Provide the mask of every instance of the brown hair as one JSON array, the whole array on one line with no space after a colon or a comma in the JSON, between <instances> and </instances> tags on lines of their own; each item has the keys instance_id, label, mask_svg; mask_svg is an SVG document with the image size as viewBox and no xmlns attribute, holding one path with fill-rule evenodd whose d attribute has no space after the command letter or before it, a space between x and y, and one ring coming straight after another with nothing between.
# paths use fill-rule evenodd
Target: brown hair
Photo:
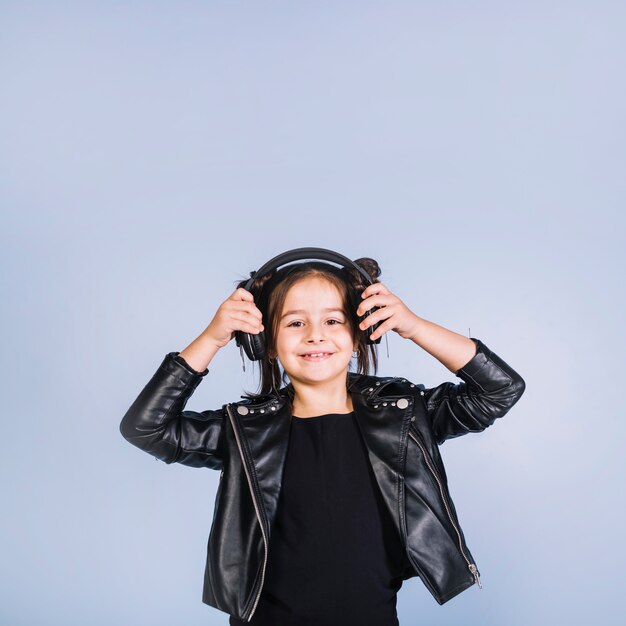
<instances>
[{"instance_id":1,"label":"brown hair","mask_svg":"<svg viewBox=\"0 0 626 626\"><path fill-rule=\"evenodd\" d=\"M264 335L266 354L260 361L260 379L259 390L256 394L247 392L245 397L252 398L269 394L279 395L278 381L287 385L289 381L286 372L280 373L280 367L276 357L276 339L280 319L287 293L293 285L304 278L319 277L327 280L337 288L341 296L344 314L349 322L353 342L358 344L357 373L368 375L371 365L375 375L378 367L377 344L368 344L365 332L358 327L359 320L355 312L361 300L361 293L368 285L361 273L351 267L336 267L327 263L316 261L308 261L285 266L255 279L251 290L255 304L263 315ZM370 276L372 282L377 282L381 272L378 263L373 259L366 257L353 261L358 265ZM237 287L244 288L248 279L237 282ZM291 387L289 396L294 393Z\"/></svg>"}]
</instances>

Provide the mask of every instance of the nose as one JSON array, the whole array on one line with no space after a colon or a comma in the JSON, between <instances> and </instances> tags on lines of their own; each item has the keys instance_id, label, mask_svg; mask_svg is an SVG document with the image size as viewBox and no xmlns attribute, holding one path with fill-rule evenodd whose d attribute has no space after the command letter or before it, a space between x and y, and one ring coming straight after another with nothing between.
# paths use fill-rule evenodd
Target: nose
<instances>
[{"instance_id":1,"label":"nose","mask_svg":"<svg viewBox=\"0 0 626 626\"><path fill-rule=\"evenodd\" d=\"M323 325L312 324L309 326L309 330L307 339L307 343L315 343L317 340L324 341L324 336Z\"/></svg>"}]
</instances>

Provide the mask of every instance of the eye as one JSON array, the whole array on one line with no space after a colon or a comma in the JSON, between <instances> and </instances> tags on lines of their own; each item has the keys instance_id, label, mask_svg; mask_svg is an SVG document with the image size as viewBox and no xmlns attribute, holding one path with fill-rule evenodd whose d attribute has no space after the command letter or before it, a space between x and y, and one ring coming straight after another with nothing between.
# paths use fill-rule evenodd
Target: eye
<instances>
[{"instance_id":1,"label":"eye","mask_svg":"<svg viewBox=\"0 0 626 626\"><path fill-rule=\"evenodd\" d=\"M292 322L287 325L287 327L290 327L294 325L295 324L302 324L302 322L297 320L293 322ZM328 322L335 322L338 324L342 324L344 323L339 320L333 319L328 320ZM335 325L337 324L333 324L331 325Z\"/></svg>"}]
</instances>

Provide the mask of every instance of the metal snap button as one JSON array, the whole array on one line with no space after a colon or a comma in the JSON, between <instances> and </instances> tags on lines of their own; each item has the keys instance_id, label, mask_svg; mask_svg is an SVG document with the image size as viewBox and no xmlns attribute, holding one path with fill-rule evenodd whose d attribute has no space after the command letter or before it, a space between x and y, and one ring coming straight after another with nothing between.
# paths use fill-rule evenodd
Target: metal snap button
<instances>
[{"instance_id":1,"label":"metal snap button","mask_svg":"<svg viewBox=\"0 0 626 626\"><path fill-rule=\"evenodd\" d=\"M406 398L402 398L397 401L397 407L403 409L407 407L409 403L407 399Z\"/></svg>"},{"instance_id":2,"label":"metal snap button","mask_svg":"<svg viewBox=\"0 0 626 626\"><path fill-rule=\"evenodd\" d=\"M247 407L242 405L241 405L237 407L237 412L242 415L247 415L249 411Z\"/></svg>"}]
</instances>

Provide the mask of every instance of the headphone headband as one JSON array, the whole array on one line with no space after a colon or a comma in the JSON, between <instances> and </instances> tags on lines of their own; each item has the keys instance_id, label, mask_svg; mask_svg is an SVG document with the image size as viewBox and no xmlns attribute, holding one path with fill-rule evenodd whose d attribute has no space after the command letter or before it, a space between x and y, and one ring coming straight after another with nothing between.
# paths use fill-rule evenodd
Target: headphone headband
<instances>
[{"instance_id":1,"label":"headphone headband","mask_svg":"<svg viewBox=\"0 0 626 626\"><path fill-rule=\"evenodd\" d=\"M249 291L256 277L261 276L281 266L296 260L311 259L315 259L331 261L341 265L351 267L360 272L368 283L371 284L372 280L365 270L345 256L331 250L323 248L311 247L303 247L290 250L280 254L267 261L258 271L251 272L251 276L244 288Z\"/></svg>"}]
</instances>

